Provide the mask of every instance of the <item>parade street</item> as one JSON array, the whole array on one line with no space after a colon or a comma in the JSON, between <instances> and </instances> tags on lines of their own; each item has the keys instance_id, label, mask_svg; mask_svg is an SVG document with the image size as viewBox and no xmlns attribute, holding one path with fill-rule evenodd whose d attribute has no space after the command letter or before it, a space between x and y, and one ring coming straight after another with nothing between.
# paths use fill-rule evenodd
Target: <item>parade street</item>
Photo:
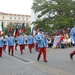
<instances>
[{"instance_id":1,"label":"parade street","mask_svg":"<svg viewBox=\"0 0 75 75\"><path fill-rule=\"evenodd\" d=\"M24 52L22 56L20 53L19 48L18 46L18 49L14 51L14 56L8 55L8 51L6 49L6 52L3 52L3 56L1 57L0 58L0 75L75 75L75 58L74 56L72 61L70 58L69 53L75 49L75 47L67 48L63 49L57 48L59 49L55 49L47 48L47 61L49 62L44 62L43 59L42 55L41 58L38 62L37 59L38 52L33 49L32 53L29 52L28 48L27 46L25 50L22 51Z\"/></svg>"}]
</instances>

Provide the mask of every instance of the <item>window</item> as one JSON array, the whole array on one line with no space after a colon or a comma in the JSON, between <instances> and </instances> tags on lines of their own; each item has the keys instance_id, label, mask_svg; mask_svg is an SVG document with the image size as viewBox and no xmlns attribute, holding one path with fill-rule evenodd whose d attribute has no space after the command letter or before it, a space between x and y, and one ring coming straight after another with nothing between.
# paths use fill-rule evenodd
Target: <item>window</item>
<instances>
[{"instance_id":1,"label":"window","mask_svg":"<svg viewBox=\"0 0 75 75\"><path fill-rule=\"evenodd\" d=\"M20 20L20 18L17 19Z\"/></svg>"},{"instance_id":2,"label":"window","mask_svg":"<svg viewBox=\"0 0 75 75\"><path fill-rule=\"evenodd\" d=\"M16 20L16 17L14 17L14 20Z\"/></svg>"},{"instance_id":3,"label":"window","mask_svg":"<svg viewBox=\"0 0 75 75\"><path fill-rule=\"evenodd\" d=\"M9 18L12 19L12 17Z\"/></svg>"},{"instance_id":4,"label":"window","mask_svg":"<svg viewBox=\"0 0 75 75\"><path fill-rule=\"evenodd\" d=\"M5 17L2 17L3 20Z\"/></svg>"},{"instance_id":5,"label":"window","mask_svg":"<svg viewBox=\"0 0 75 75\"><path fill-rule=\"evenodd\" d=\"M28 18L25 19L28 20Z\"/></svg>"},{"instance_id":6,"label":"window","mask_svg":"<svg viewBox=\"0 0 75 75\"><path fill-rule=\"evenodd\" d=\"M24 18L21 19L24 20Z\"/></svg>"}]
</instances>

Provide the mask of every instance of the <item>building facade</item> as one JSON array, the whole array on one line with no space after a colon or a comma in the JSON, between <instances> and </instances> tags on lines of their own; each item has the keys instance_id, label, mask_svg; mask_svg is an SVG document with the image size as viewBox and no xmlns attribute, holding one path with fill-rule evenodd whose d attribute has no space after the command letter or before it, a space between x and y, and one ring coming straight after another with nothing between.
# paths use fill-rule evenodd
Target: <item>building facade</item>
<instances>
[{"instance_id":1,"label":"building facade","mask_svg":"<svg viewBox=\"0 0 75 75\"><path fill-rule=\"evenodd\" d=\"M20 24L25 23L25 26L28 25L32 24L31 23L31 16L29 15L25 15L17 14L13 14L0 12L0 25L3 20L4 24L5 27L12 22L12 23L16 24L14 23L19 23Z\"/></svg>"}]
</instances>

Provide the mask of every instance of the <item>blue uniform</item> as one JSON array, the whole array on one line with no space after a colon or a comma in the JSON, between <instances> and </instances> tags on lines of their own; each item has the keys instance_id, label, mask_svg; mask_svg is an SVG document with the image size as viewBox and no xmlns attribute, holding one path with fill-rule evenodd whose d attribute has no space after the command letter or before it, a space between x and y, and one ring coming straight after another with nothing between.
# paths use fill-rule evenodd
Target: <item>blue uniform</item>
<instances>
[{"instance_id":1,"label":"blue uniform","mask_svg":"<svg viewBox=\"0 0 75 75\"><path fill-rule=\"evenodd\" d=\"M38 43L37 39L37 35L36 35L33 37L34 43Z\"/></svg>"},{"instance_id":2,"label":"blue uniform","mask_svg":"<svg viewBox=\"0 0 75 75\"><path fill-rule=\"evenodd\" d=\"M3 47L3 40L4 39L0 38L0 47Z\"/></svg>"},{"instance_id":3,"label":"blue uniform","mask_svg":"<svg viewBox=\"0 0 75 75\"><path fill-rule=\"evenodd\" d=\"M18 45L20 46L20 50L21 54L23 54L23 50L25 47L24 43L25 45L25 39L23 35L20 35L18 38Z\"/></svg>"},{"instance_id":4,"label":"blue uniform","mask_svg":"<svg viewBox=\"0 0 75 75\"><path fill-rule=\"evenodd\" d=\"M45 40L45 38L43 34L38 34L36 39L38 42L38 47L40 48L47 47L47 43L48 45L47 40ZM45 41L46 41L46 42L45 43Z\"/></svg>"},{"instance_id":5,"label":"blue uniform","mask_svg":"<svg viewBox=\"0 0 75 75\"><path fill-rule=\"evenodd\" d=\"M15 41L14 37L9 36L7 40L8 42L8 46L14 46L15 42Z\"/></svg>"},{"instance_id":6,"label":"blue uniform","mask_svg":"<svg viewBox=\"0 0 75 75\"><path fill-rule=\"evenodd\" d=\"M3 38L3 51L7 50L6 49L7 43L7 39L5 38Z\"/></svg>"},{"instance_id":7,"label":"blue uniform","mask_svg":"<svg viewBox=\"0 0 75 75\"><path fill-rule=\"evenodd\" d=\"M39 52L37 60L39 61L39 59L42 53L43 53L43 58L44 62L47 62L46 57L46 48L48 44L48 41L43 34L39 33L37 36L36 41L37 39L38 43Z\"/></svg>"},{"instance_id":8,"label":"blue uniform","mask_svg":"<svg viewBox=\"0 0 75 75\"><path fill-rule=\"evenodd\" d=\"M25 39L23 35L22 35L18 37L18 45L22 45L25 44Z\"/></svg>"},{"instance_id":9,"label":"blue uniform","mask_svg":"<svg viewBox=\"0 0 75 75\"><path fill-rule=\"evenodd\" d=\"M27 40L28 44L28 47L30 51L30 53L32 53L32 49L34 45L34 40L32 35L29 35L28 38L28 42Z\"/></svg>"},{"instance_id":10,"label":"blue uniform","mask_svg":"<svg viewBox=\"0 0 75 75\"><path fill-rule=\"evenodd\" d=\"M72 41L73 44L75 44L75 27L71 29L70 33L70 37Z\"/></svg>"},{"instance_id":11,"label":"blue uniform","mask_svg":"<svg viewBox=\"0 0 75 75\"><path fill-rule=\"evenodd\" d=\"M7 45L7 43L8 43L6 38L4 38L3 41L3 45Z\"/></svg>"},{"instance_id":12,"label":"blue uniform","mask_svg":"<svg viewBox=\"0 0 75 75\"><path fill-rule=\"evenodd\" d=\"M27 39L28 44L32 44L34 41L33 36L29 35L28 37L28 41Z\"/></svg>"},{"instance_id":13,"label":"blue uniform","mask_svg":"<svg viewBox=\"0 0 75 75\"><path fill-rule=\"evenodd\" d=\"M71 29L70 33L70 37L72 41L72 44L75 44L75 27ZM70 53L70 57L73 61L73 55L75 55L75 50Z\"/></svg>"},{"instance_id":14,"label":"blue uniform","mask_svg":"<svg viewBox=\"0 0 75 75\"><path fill-rule=\"evenodd\" d=\"M47 47L48 45L48 41L45 37L44 39L44 47Z\"/></svg>"},{"instance_id":15,"label":"blue uniform","mask_svg":"<svg viewBox=\"0 0 75 75\"><path fill-rule=\"evenodd\" d=\"M3 44L3 40L0 36L0 57L2 57L2 52Z\"/></svg>"}]
</instances>

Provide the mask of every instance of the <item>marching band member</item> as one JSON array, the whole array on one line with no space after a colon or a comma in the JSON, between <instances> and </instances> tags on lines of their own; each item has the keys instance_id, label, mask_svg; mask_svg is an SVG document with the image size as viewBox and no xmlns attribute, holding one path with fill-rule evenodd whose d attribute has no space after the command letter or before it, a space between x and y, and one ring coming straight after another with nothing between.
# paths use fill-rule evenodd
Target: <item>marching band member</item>
<instances>
[{"instance_id":1,"label":"marching band member","mask_svg":"<svg viewBox=\"0 0 75 75\"><path fill-rule=\"evenodd\" d=\"M28 41L27 41L28 43L28 47L30 51L31 54L32 52L33 44L34 40L33 42L33 36L31 32L30 33L28 37Z\"/></svg>"},{"instance_id":2,"label":"marching band member","mask_svg":"<svg viewBox=\"0 0 75 75\"><path fill-rule=\"evenodd\" d=\"M46 55L46 48L48 44L48 40L46 38L43 33L43 29L41 27L39 30L39 34L38 34L36 39L38 42L39 53L37 58L38 62L40 58L42 53L43 53L43 58L44 62L47 62Z\"/></svg>"},{"instance_id":3,"label":"marching band member","mask_svg":"<svg viewBox=\"0 0 75 75\"><path fill-rule=\"evenodd\" d=\"M6 51L7 41L7 39L4 35L3 40L3 51Z\"/></svg>"},{"instance_id":4,"label":"marching band member","mask_svg":"<svg viewBox=\"0 0 75 75\"><path fill-rule=\"evenodd\" d=\"M0 57L2 57L2 53L3 43L3 39L1 33L0 36Z\"/></svg>"},{"instance_id":5,"label":"marching band member","mask_svg":"<svg viewBox=\"0 0 75 75\"><path fill-rule=\"evenodd\" d=\"M8 53L10 56L10 51L12 56L14 55L14 48L15 40L13 36L10 34L12 33L10 33L7 39L8 45Z\"/></svg>"},{"instance_id":6,"label":"marching band member","mask_svg":"<svg viewBox=\"0 0 75 75\"><path fill-rule=\"evenodd\" d=\"M25 39L22 32L20 32L20 36L18 38L18 46L19 44L21 54L23 54L24 45L25 43Z\"/></svg>"}]
</instances>

